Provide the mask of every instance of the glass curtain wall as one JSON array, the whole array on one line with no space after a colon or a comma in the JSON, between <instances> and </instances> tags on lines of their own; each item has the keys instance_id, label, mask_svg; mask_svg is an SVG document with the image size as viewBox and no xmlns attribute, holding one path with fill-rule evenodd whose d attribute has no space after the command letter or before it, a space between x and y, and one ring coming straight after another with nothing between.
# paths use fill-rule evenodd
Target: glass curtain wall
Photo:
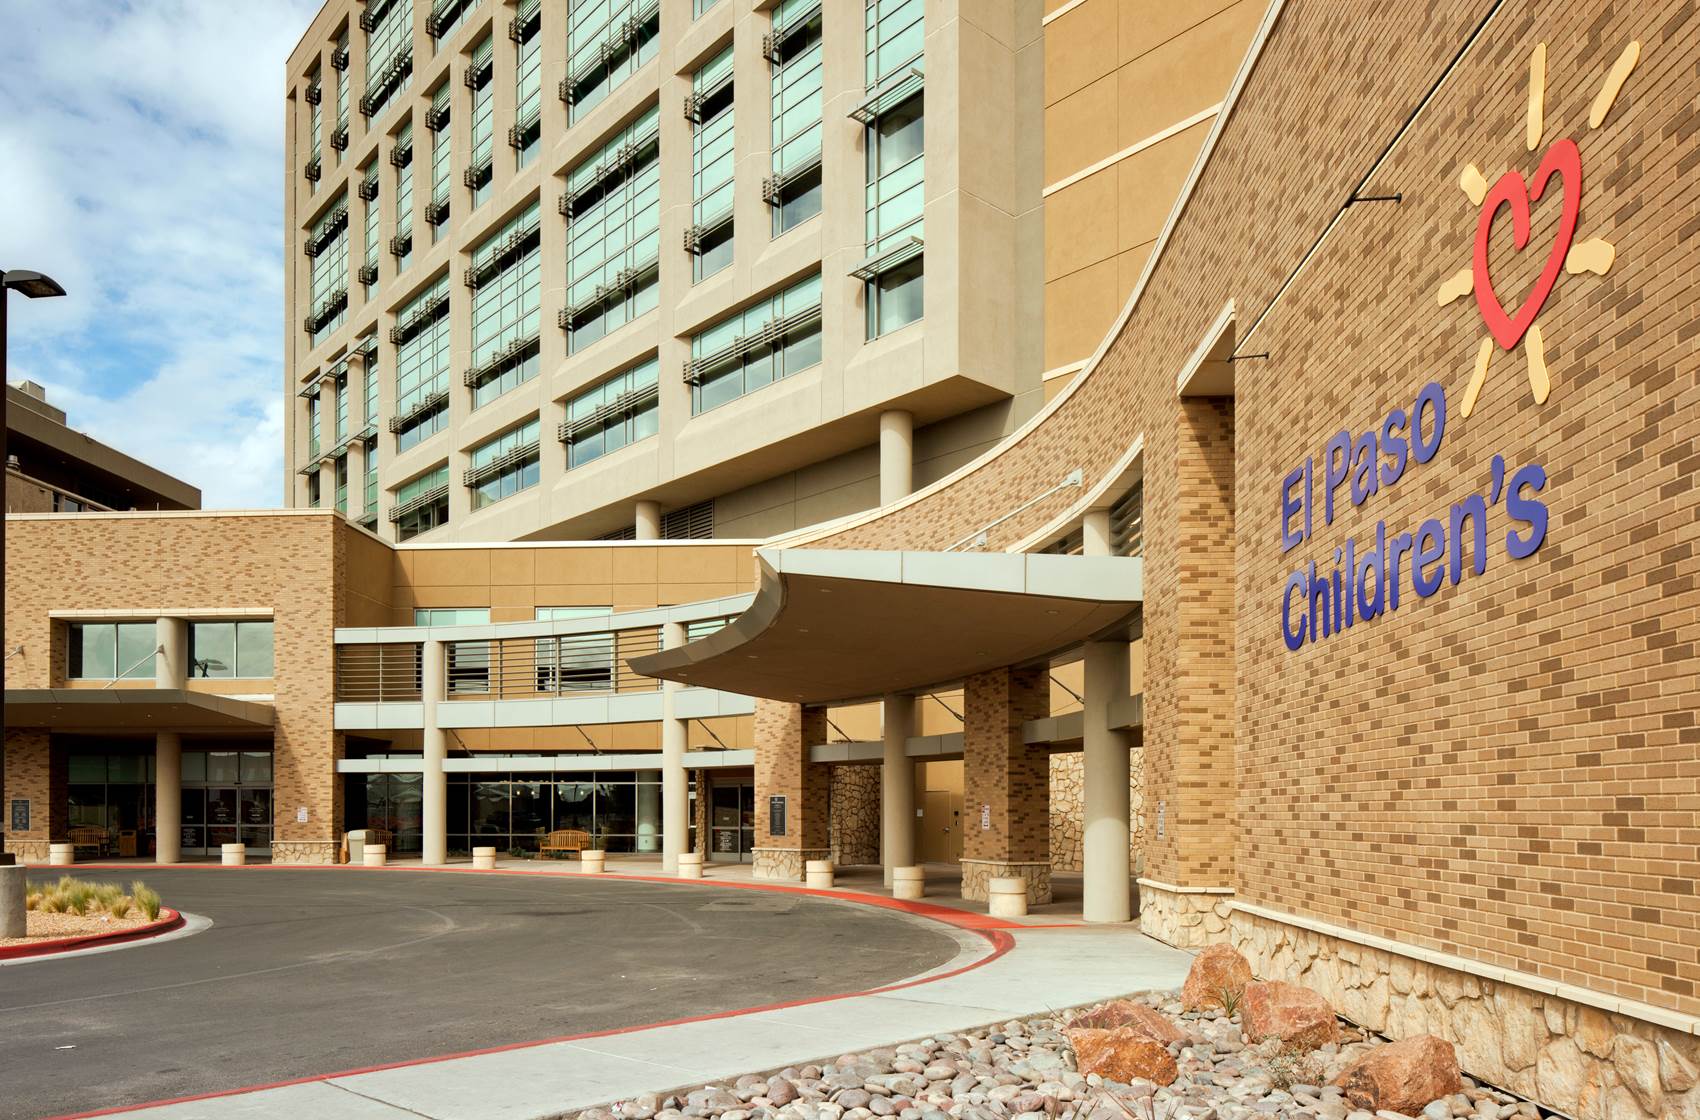
<instances>
[{"instance_id":1,"label":"glass curtain wall","mask_svg":"<svg viewBox=\"0 0 1700 1120\"><path fill-rule=\"evenodd\" d=\"M476 210L489 196L493 174L494 134L493 103L493 38L487 33L474 47L466 82L472 90L471 105L471 145L470 164L463 179L471 194L471 208Z\"/></svg>"},{"instance_id":2,"label":"glass curtain wall","mask_svg":"<svg viewBox=\"0 0 1700 1120\"><path fill-rule=\"evenodd\" d=\"M659 426L658 385L659 359L651 358L568 400L565 434L568 449L568 469L580 466L657 433Z\"/></svg>"},{"instance_id":3,"label":"glass curtain wall","mask_svg":"<svg viewBox=\"0 0 1700 1120\"><path fill-rule=\"evenodd\" d=\"M772 141L773 163L767 198L774 211L774 236L781 234L821 212L822 97L822 0L781 0L772 16Z\"/></svg>"},{"instance_id":4,"label":"glass curtain wall","mask_svg":"<svg viewBox=\"0 0 1700 1120\"><path fill-rule=\"evenodd\" d=\"M534 200L475 249L466 279L473 290L471 355L473 403L475 410L537 375L539 363L540 297L540 205Z\"/></svg>"},{"instance_id":5,"label":"glass curtain wall","mask_svg":"<svg viewBox=\"0 0 1700 1120\"><path fill-rule=\"evenodd\" d=\"M821 362L821 278L817 274L702 331L692 338L690 371L693 415L705 412Z\"/></svg>"},{"instance_id":6,"label":"glass curtain wall","mask_svg":"<svg viewBox=\"0 0 1700 1120\"><path fill-rule=\"evenodd\" d=\"M446 78L433 93L431 107L427 114L426 123L432 135L431 176L431 198L427 208L426 219L431 226L433 243L439 239L452 210L452 195L451 180L452 170L451 83Z\"/></svg>"},{"instance_id":7,"label":"glass curtain wall","mask_svg":"<svg viewBox=\"0 0 1700 1120\"><path fill-rule=\"evenodd\" d=\"M396 257L398 273L410 266L413 246L413 178L412 169L413 147L413 132L411 120L397 135L391 154L391 162L397 167L396 210L396 232L391 242L391 253Z\"/></svg>"},{"instance_id":8,"label":"glass curtain wall","mask_svg":"<svg viewBox=\"0 0 1700 1120\"><path fill-rule=\"evenodd\" d=\"M396 488L392 518L397 526L398 540L408 540L448 522L449 514L448 487L448 468L446 463Z\"/></svg>"},{"instance_id":9,"label":"glass curtain wall","mask_svg":"<svg viewBox=\"0 0 1700 1120\"><path fill-rule=\"evenodd\" d=\"M528 422L474 448L470 454L469 476L472 480L472 508L476 511L538 484L540 477L540 421L535 417Z\"/></svg>"},{"instance_id":10,"label":"glass curtain wall","mask_svg":"<svg viewBox=\"0 0 1700 1120\"><path fill-rule=\"evenodd\" d=\"M367 66L366 92L362 99L362 113L371 119L380 116L390 105L398 102L410 83L412 67L413 0L370 0L360 15L361 26L367 30L366 52Z\"/></svg>"},{"instance_id":11,"label":"glass curtain wall","mask_svg":"<svg viewBox=\"0 0 1700 1120\"><path fill-rule=\"evenodd\" d=\"M870 96L867 108L866 264L857 273L866 281L867 335L870 340L921 318L923 311L924 107L924 86L919 76L924 46L923 0L866 0L866 83Z\"/></svg>"},{"instance_id":12,"label":"glass curtain wall","mask_svg":"<svg viewBox=\"0 0 1700 1120\"><path fill-rule=\"evenodd\" d=\"M348 303L348 228L349 216L346 194L329 207L313 224L309 232L310 268L310 319L307 325L311 343L315 347L345 322Z\"/></svg>"},{"instance_id":13,"label":"glass curtain wall","mask_svg":"<svg viewBox=\"0 0 1700 1120\"><path fill-rule=\"evenodd\" d=\"M655 307L658 299L659 227L659 108L654 106L572 170L559 206L567 218L567 287L564 325L568 330L568 353L576 352Z\"/></svg>"},{"instance_id":14,"label":"glass curtain wall","mask_svg":"<svg viewBox=\"0 0 1700 1120\"><path fill-rule=\"evenodd\" d=\"M516 77L515 120L510 133L510 143L517 151L517 165L522 168L529 165L536 157L541 148L541 0L520 0L513 23L513 34L518 43L516 50Z\"/></svg>"},{"instance_id":15,"label":"glass curtain wall","mask_svg":"<svg viewBox=\"0 0 1700 1120\"><path fill-rule=\"evenodd\" d=\"M449 278L447 272L397 312L397 323L391 337L397 343L396 410L401 422L397 432L397 451L406 450L448 426L448 385L450 362Z\"/></svg>"},{"instance_id":16,"label":"glass curtain wall","mask_svg":"<svg viewBox=\"0 0 1700 1120\"><path fill-rule=\"evenodd\" d=\"M567 36L567 76L563 84L563 98L568 102L569 124L578 121L584 113L602 101L613 90L656 55L657 48L660 0L572 0L569 6Z\"/></svg>"},{"instance_id":17,"label":"glass curtain wall","mask_svg":"<svg viewBox=\"0 0 1700 1120\"><path fill-rule=\"evenodd\" d=\"M733 101L733 52L730 46L694 73L692 103L693 141L693 185L692 228L688 234L688 246L694 255L693 280L700 281L721 271L731 263L733 251L733 219L736 158Z\"/></svg>"}]
</instances>

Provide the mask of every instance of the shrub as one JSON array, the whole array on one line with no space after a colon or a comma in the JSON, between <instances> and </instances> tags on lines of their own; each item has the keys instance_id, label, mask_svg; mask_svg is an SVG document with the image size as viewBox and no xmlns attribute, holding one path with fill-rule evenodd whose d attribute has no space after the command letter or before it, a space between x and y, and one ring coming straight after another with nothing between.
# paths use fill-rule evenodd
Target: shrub
<instances>
[{"instance_id":1,"label":"shrub","mask_svg":"<svg viewBox=\"0 0 1700 1120\"><path fill-rule=\"evenodd\" d=\"M127 917L135 905L131 897L120 894L106 904L107 912L115 919L122 919Z\"/></svg>"},{"instance_id":2,"label":"shrub","mask_svg":"<svg viewBox=\"0 0 1700 1120\"><path fill-rule=\"evenodd\" d=\"M161 898L157 891L147 887L140 881L134 881L131 885L131 894L135 904L151 920L158 920L161 908Z\"/></svg>"}]
</instances>

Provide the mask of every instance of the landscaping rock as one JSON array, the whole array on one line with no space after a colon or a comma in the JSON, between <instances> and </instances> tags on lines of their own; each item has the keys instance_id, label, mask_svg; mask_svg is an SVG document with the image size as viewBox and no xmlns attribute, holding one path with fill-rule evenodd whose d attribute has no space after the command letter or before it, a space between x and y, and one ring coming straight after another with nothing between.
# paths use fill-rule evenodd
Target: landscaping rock
<instances>
[{"instance_id":1,"label":"landscaping rock","mask_svg":"<svg viewBox=\"0 0 1700 1120\"><path fill-rule=\"evenodd\" d=\"M1302 986L1275 981L1248 984L1245 989L1241 1016L1244 1036L1254 1044L1276 1038L1289 1053L1313 1050L1338 1041L1339 1031L1333 1010L1322 996Z\"/></svg>"},{"instance_id":2,"label":"landscaping rock","mask_svg":"<svg viewBox=\"0 0 1700 1120\"><path fill-rule=\"evenodd\" d=\"M1438 1101L1449 1118L1455 1110L1447 1099L1462 1089L1461 1075L1453 1044L1432 1035L1421 1035L1375 1048L1350 1066L1330 1083L1342 1089L1346 1100L1354 1107L1370 1111L1387 1110L1413 1115L1428 1115L1427 1108Z\"/></svg>"},{"instance_id":3,"label":"landscaping rock","mask_svg":"<svg viewBox=\"0 0 1700 1120\"><path fill-rule=\"evenodd\" d=\"M1066 1034L1075 1054L1077 1068L1080 1072L1123 1083L1141 1080L1164 1086L1172 1084L1179 1075L1176 1061L1165 1044L1146 1036L1136 1027L1069 1029Z\"/></svg>"},{"instance_id":4,"label":"landscaping rock","mask_svg":"<svg viewBox=\"0 0 1700 1120\"><path fill-rule=\"evenodd\" d=\"M1225 943L1217 943L1205 947L1195 958L1183 986L1181 996L1184 1007L1189 1010L1202 1010L1224 1006L1221 994L1226 991L1234 998L1239 997L1253 978L1251 968L1245 957Z\"/></svg>"},{"instance_id":5,"label":"landscaping rock","mask_svg":"<svg viewBox=\"0 0 1700 1120\"><path fill-rule=\"evenodd\" d=\"M1165 1044L1187 1042L1191 1037L1170 1020L1152 1008L1136 1002L1124 999L1110 1002L1075 1016L1068 1024L1070 1029L1111 1029L1119 1027L1134 1027L1149 1037Z\"/></svg>"}]
</instances>

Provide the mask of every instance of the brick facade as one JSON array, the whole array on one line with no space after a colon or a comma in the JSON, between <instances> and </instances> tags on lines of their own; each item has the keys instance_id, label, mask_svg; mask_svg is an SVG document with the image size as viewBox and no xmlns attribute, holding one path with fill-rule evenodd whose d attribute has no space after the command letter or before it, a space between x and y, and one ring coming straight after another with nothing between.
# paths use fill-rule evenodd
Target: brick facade
<instances>
[{"instance_id":1,"label":"brick facade","mask_svg":"<svg viewBox=\"0 0 1700 1120\"><path fill-rule=\"evenodd\" d=\"M994 876L1027 878L1031 902L1049 902L1050 838L1049 808L1050 768L1046 747L1026 745L1022 736L1023 723L1049 715L1049 678L1044 668L1001 669L969 676L964 687L964 775L963 898L985 898L986 880Z\"/></svg>"},{"instance_id":2,"label":"brick facade","mask_svg":"<svg viewBox=\"0 0 1700 1120\"><path fill-rule=\"evenodd\" d=\"M806 860L830 858L829 813L829 767L808 761L809 745L826 741L826 709L758 698L755 707L755 777L757 792L754 873L759 878L802 879ZM769 798L776 796L786 797L784 835L773 835Z\"/></svg>"}]
</instances>

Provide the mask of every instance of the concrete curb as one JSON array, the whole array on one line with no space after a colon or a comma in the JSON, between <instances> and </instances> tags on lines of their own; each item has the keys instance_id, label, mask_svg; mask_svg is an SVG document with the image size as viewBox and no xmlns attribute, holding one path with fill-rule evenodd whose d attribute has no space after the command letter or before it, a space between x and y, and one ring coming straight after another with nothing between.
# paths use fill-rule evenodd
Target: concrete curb
<instances>
[{"instance_id":1,"label":"concrete curb","mask_svg":"<svg viewBox=\"0 0 1700 1120\"><path fill-rule=\"evenodd\" d=\"M162 917L153 923L127 930L65 938L0 947L0 961L44 956L147 939L171 932L184 927L185 920L181 913L169 908L162 908Z\"/></svg>"}]
</instances>

